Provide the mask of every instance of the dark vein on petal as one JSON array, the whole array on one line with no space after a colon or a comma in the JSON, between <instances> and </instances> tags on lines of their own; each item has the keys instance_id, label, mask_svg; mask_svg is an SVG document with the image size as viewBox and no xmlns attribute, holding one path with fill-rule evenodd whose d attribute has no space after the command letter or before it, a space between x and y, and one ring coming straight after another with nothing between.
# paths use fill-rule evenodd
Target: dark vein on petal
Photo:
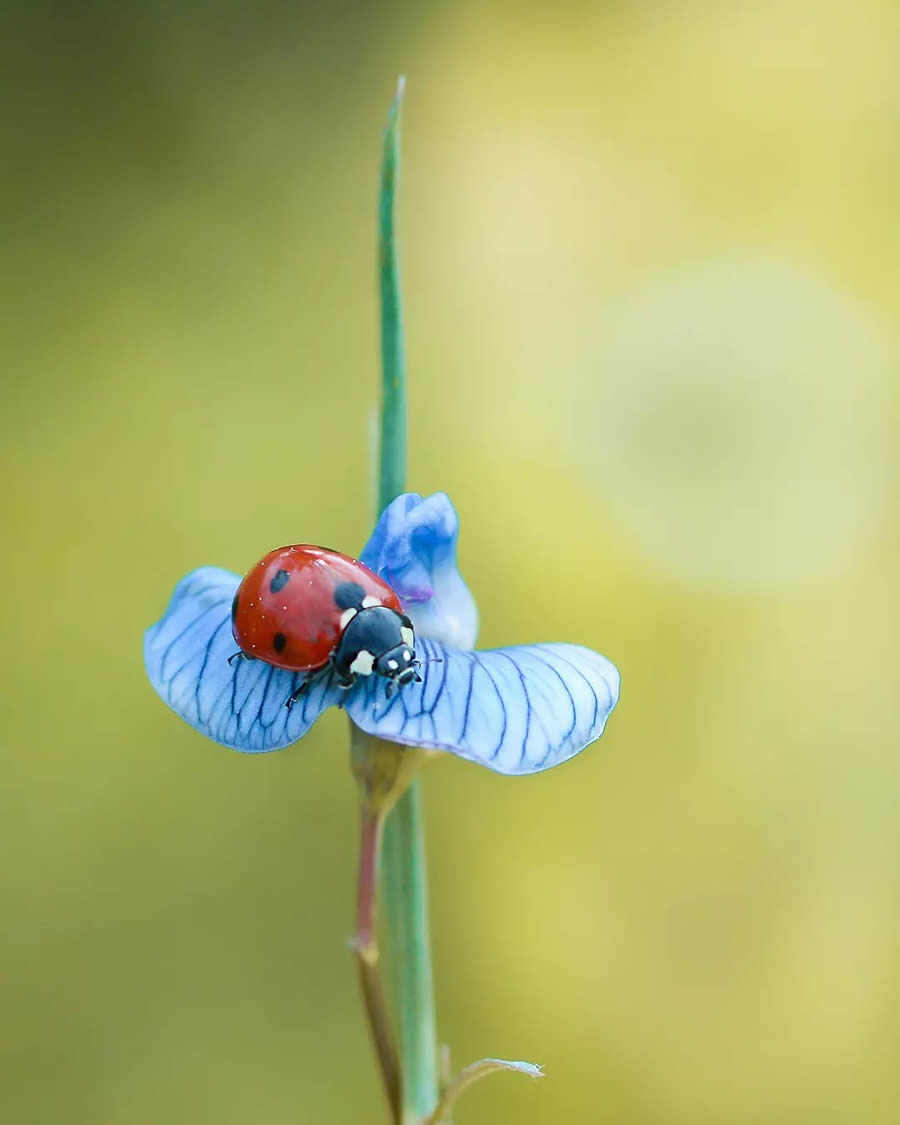
<instances>
[{"instance_id":1,"label":"dark vein on petal","mask_svg":"<svg viewBox=\"0 0 900 1125\"><path fill-rule=\"evenodd\" d=\"M193 650L187 657L181 665L172 673L166 677L161 677L162 681L166 684L168 700L174 705L173 691L175 683L179 676L195 662L198 656L198 650Z\"/></svg>"},{"instance_id":2,"label":"dark vein on petal","mask_svg":"<svg viewBox=\"0 0 900 1125\"><path fill-rule=\"evenodd\" d=\"M546 750L543 756L536 761L537 768L542 768L542 765L553 751L553 741L545 717L531 699L531 693L528 686L528 677L522 671L523 683L531 714L540 729ZM534 660L533 646L522 646L517 650L522 653L522 659L527 663L526 658ZM538 668L529 674L540 683L540 672ZM520 767L525 756L524 745L523 752L519 762Z\"/></svg>"},{"instance_id":3,"label":"dark vein on petal","mask_svg":"<svg viewBox=\"0 0 900 1125\"><path fill-rule=\"evenodd\" d=\"M525 733L522 742L519 760L517 766L521 766L522 762L525 758L526 748L530 732L532 712L532 707L526 681L520 666L507 652L500 650L495 650L492 654L506 659L513 667L519 679L525 700L526 712Z\"/></svg>"},{"instance_id":4,"label":"dark vein on petal","mask_svg":"<svg viewBox=\"0 0 900 1125\"><path fill-rule=\"evenodd\" d=\"M235 667L233 669L230 681L231 685L231 711L237 720L236 733L240 735L241 726L240 719L243 706L239 709L236 704L237 682L241 666L244 661L238 660Z\"/></svg>"},{"instance_id":5,"label":"dark vein on petal","mask_svg":"<svg viewBox=\"0 0 900 1125\"><path fill-rule=\"evenodd\" d=\"M397 704L400 699L402 694L402 690L396 690L389 700L384 691L385 701L385 708L377 718L379 722L386 718L390 712ZM375 698L377 692L377 688L383 686L372 683L372 701L374 705L377 702Z\"/></svg>"},{"instance_id":6,"label":"dark vein on petal","mask_svg":"<svg viewBox=\"0 0 900 1125\"><path fill-rule=\"evenodd\" d=\"M232 670L232 675L225 680L210 709L207 724L212 729L213 717L218 713L220 717L217 730L221 730L232 718L237 722L239 717L235 713L233 701L230 707L225 704L226 697L230 690L233 695L233 682L237 672Z\"/></svg>"},{"instance_id":7,"label":"dark vein on petal","mask_svg":"<svg viewBox=\"0 0 900 1125\"><path fill-rule=\"evenodd\" d=\"M208 613L214 610L223 610L225 603L222 601L209 606L198 615L193 617L188 623L171 641L167 643L160 657L160 666L161 670L173 647L180 640L192 629L199 624Z\"/></svg>"},{"instance_id":8,"label":"dark vein on petal","mask_svg":"<svg viewBox=\"0 0 900 1125\"><path fill-rule=\"evenodd\" d=\"M458 743L462 746L469 718L469 710L473 688L475 665L474 654L470 652L462 654L469 658L470 662L469 680L464 709L464 717L463 726L458 739Z\"/></svg>"},{"instance_id":9,"label":"dark vein on petal","mask_svg":"<svg viewBox=\"0 0 900 1125\"><path fill-rule=\"evenodd\" d=\"M502 727L498 743L488 757L492 760L495 758L502 748L506 735L508 723L508 719L506 707L502 693L497 683L476 650L473 654L474 658L494 688L502 714Z\"/></svg>"},{"instance_id":10,"label":"dark vein on petal","mask_svg":"<svg viewBox=\"0 0 900 1125\"><path fill-rule=\"evenodd\" d=\"M199 722L205 722L201 714L200 693L203 678L209 658L217 636L223 625L227 624L226 618L212 633L206 645L205 651L202 662L195 681L194 696L197 716Z\"/></svg>"},{"instance_id":11,"label":"dark vein on petal","mask_svg":"<svg viewBox=\"0 0 900 1125\"><path fill-rule=\"evenodd\" d=\"M599 698L593 685L588 677L578 666L578 665L556 651L552 650L553 657L568 666L580 676L588 686L594 701L594 714L590 726L592 730L596 724L600 710ZM606 694L610 695L608 685Z\"/></svg>"},{"instance_id":12,"label":"dark vein on petal","mask_svg":"<svg viewBox=\"0 0 900 1125\"><path fill-rule=\"evenodd\" d=\"M258 706L256 717L251 721L248 731L258 724L265 729L261 721L262 711L275 669L274 665L269 665L265 688L263 690L261 700Z\"/></svg>"},{"instance_id":13,"label":"dark vein on petal","mask_svg":"<svg viewBox=\"0 0 900 1125\"><path fill-rule=\"evenodd\" d=\"M441 665L441 680L437 691L433 700L427 709L429 714L433 717L435 709L444 692L449 674L450 655L448 650L443 650L443 655ZM436 652L440 651L436 645L428 645L425 652L432 657ZM428 674L426 664L426 676ZM423 704L424 702L424 692L423 694Z\"/></svg>"},{"instance_id":14,"label":"dark vein on petal","mask_svg":"<svg viewBox=\"0 0 900 1125\"><path fill-rule=\"evenodd\" d=\"M275 674L281 670L272 666L272 671L268 678L261 703L259 707L258 716L259 725L267 733L277 720L279 716L278 710L274 711L272 719L268 722L264 721L263 717L263 713L266 709L270 691L272 687L273 681L277 684L281 678Z\"/></svg>"},{"instance_id":15,"label":"dark vein on petal","mask_svg":"<svg viewBox=\"0 0 900 1125\"><path fill-rule=\"evenodd\" d=\"M559 680L565 694L569 700L572 711L572 720L568 730L560 741L553 749L558 750L571 736L577 723L577 708L573 697L564 679L558 670L555 668L537 652L535 652L535 659L537 660L552 672Z\"/></svg>"}]
</instances>

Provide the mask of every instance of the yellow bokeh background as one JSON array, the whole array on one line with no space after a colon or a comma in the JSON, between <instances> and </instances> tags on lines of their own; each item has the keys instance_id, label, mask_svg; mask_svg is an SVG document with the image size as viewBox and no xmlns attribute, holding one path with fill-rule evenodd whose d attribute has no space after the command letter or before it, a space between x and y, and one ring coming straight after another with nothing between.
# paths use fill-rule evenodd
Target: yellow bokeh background
<instances>
[{"instance_id":1,"label":"yellow bokeh background","mask_svg":"<svg viewBox=\"0 0 900 1125\"><path fill-rule=\"evenodd\" d=\"M356 811L343 716L329 713L295 749L254 758L207 743L160 704L142 674L141 637L184 572L204 563L244 570L275 544L311 540L354 552L371 528L371 431L379 377L373 222L380 131L398 72L408 74L400 219L410 358L410 488L450 493L461 517L461 566L480 603L483 645L567 639L603 650L623 671L622 699L601 742L558 771L510 780L454 759L431 767L425 781L439 1029L459 1065L489 1054L543 1063L544 1081L499 1076L472 1090L456 1114L461 1123L668 1125L895 1122L900 1089L894 1057L900 1028L900 624L896 367L900 305L900 15L890 0L510 4L66 4L4 5L3 529L3 720L0 1113L8 1125L148 1125L160 1122L277 1125L385 1120L346 943L352 924Z\"/></svg>"}]
</instances>

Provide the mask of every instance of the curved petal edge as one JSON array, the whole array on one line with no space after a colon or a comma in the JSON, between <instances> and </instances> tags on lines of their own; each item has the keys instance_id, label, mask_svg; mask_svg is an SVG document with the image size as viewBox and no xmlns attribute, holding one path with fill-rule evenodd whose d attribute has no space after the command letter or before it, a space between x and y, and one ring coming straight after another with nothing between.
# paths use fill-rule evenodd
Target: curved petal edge
<instances>
[{"instance_id":1,"label":"curved petal edge","mask_svg":"<svg viewBox=\"0 0 900 1125\"><path fill-rule=\"evenodd\" d=\"M457 567L458 516L448 496L441 492L425 498L415 493L405 493L398 497L383 511L359 559L377 573L396 591L414 624L417 634L459 649L473 648L477 636L478 616L475 601Z\"/></svg>"},{"instance_id":2,"label":"curved petal edge","mask_svg":"<svg viewBox=\"0 0 900 1125\"><path fill-rule=\"evenodd\" d=\"M326 707L343 701L345 695L324 676L289 710L284 703L302 680L302 674L286 671L257 660L236 660L230 666L227 659L238 650L231 631L231 604L240 581L237 575L216 567L203 567L189 574L177 584L163 617L144 634L145 669L156 692L177 714L206 736L230 748L246 752L265 752L284 748L304 735Z\"/></svg>"},{"instance_id":3,"label":"curved petal edge","mask_svg":"<svg viewBox=\"0 0 900 1125\"><path fill-rule=\"evenodd\" d=\"M366 732L386 740L447 751L507 775L532 774L562 763L599 738L618 699L620 679L616 667L602 655L581 646L561 643L536 644L482 651L457 650L424 638L416 650L423 662L422 683L408 685L388 697L383 683L372 677L360 683L350 694L345 707L352 720Z\"/></svg>"}]
</instances>

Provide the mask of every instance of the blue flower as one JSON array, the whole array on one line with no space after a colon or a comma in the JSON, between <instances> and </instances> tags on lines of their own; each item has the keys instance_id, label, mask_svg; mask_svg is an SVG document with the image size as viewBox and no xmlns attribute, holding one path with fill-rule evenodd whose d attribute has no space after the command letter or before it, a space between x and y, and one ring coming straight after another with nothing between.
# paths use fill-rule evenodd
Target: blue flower
<instances>
[{"instance_id":1,"label":"blue flower","mask_svg":"<svg viewBox=\"0 0 900 1125\"><path fill-rule=\"evenodd\" d=\"M360 559L393 587L416 628L416 654L422 661L422 682L405 685L388 696L386 680L378 676L363 677L347 692L326 676L319 677L291 709L284 705L304 676L258 661L227 661L236 649L231 630L231 604L240 581L239 575L214 567L196 569L177 585L165 614L144 636L144 659L150 681L163 700L201 733L233 749L259 753L282 748L300 739L328 706L342 706L356 725L373 736L403 744L448 751L507 775L533 773L564 762L599 737L618 698L619 674L606 658L584 647L558 643L525 645L485 651L474 650L478 609L456 566L457 515L447 495L439 493L426 498L411 493L399 497L384 511Z\"/></svg>"}]
</instances>

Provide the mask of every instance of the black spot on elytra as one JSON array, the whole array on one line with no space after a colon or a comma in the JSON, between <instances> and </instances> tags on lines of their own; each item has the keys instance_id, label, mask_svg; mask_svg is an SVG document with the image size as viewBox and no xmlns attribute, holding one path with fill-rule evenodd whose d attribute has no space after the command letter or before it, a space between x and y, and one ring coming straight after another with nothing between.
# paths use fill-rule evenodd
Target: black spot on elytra
<instances>
[{"instance_id":1,"label":"black spot on elytra","mask_svg":"<svg viewBox=\"0 0 900 1125\"><path fill-rule=\"evenodd\" d=\"M238 594L236 593L233 600L231 608L231 618L233 624L237 616L238 606Z\"/></svg>"},{"instance_id":2,"label":"black spot on elytra","mask_svg":"<svg viewBox=\"0 0 900 1125\"><path fill-rule=\"evenodd\" d=\"M276 652L282 652L286 645L286 638L285 634L279 632L275 634L273 641L273 646Z\"/></svg>"},{"instance_id":3,"label":"black spot on elytra","mask_svg":"<svg viewBox=\"0 0 900 1125\"><path fill-rule=\"evenodd\" d=\"M338 584L334 590L334 601L342 611L350 608L361 609L366 590L358 583L349 581Z\"/></svg>"},{"instance_id":4,"label":"black spot on elytra","mask_svg":"<svg viewBox=\"0 0 900 1125\"><path fill-rule=\"evenodd\" d=\"M273 594L277 594L286 586L290 579L290 574L285 569L279 569L270 582L270 590Z\"/></svg>"}]
</instances>

